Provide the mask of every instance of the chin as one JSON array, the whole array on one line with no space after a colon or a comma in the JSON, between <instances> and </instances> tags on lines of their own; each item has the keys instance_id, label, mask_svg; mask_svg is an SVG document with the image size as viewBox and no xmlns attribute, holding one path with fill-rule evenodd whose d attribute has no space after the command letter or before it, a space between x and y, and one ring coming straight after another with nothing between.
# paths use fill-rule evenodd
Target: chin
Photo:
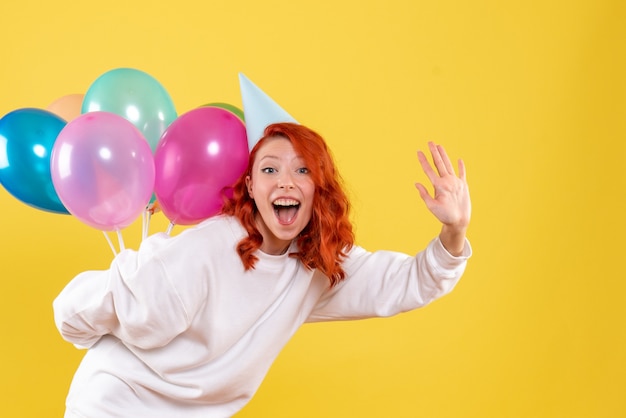
<instances>
[{"instance_id":1,"label":"chin","mask_svg":"<svg viewBox=\"0 0 626 418\"><path fill-rule=\"evenodd\" d=\"M295 229L287 231L283 230L275 231L274 235L279 239L282 240L286 241L290 241L298 237L298 236L302 230L303 229Z\"/></svg>"}]
</instances>

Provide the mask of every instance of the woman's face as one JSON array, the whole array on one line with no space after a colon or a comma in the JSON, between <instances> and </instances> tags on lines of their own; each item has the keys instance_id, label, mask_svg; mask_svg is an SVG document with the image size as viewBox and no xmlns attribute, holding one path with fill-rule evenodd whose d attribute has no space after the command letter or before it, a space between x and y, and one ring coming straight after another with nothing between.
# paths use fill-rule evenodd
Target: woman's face
<instances>
[{"instance_id":1,"label":"woman's face","mask_svg":"<svg viewBox=\"0 0 626 418\"><path fill-rule=\"evenodd\" d=\"M249 195L254 200L258 210L256 221L263 238L261 250L268 254L281 254L285 252L293 239L297 237L310 221L312 212L315 186L304 160L297 154L289 140L283 137L277 136L268 139L258 150L253 165L251 175L246 178L246 183Z\"/></svg>"}]
</instances>

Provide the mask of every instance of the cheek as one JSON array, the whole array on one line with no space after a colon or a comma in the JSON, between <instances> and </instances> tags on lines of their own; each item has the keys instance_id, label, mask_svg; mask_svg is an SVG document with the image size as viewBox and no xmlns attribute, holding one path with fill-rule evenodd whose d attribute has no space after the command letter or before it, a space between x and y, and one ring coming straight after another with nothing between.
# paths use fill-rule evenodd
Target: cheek
<instances>
[{"instance_id":1,"label":"cheek","mask_svg":"<svg viewBox=\"0 0 626 418\"><path fill-rule=\"evenodd\" d=\"M307 183L305 187L303 189L305 195L312 203L315 196L315 185L311 182L309 183Z\"/></svg>"},{"instance_id":2,"label":"cheek","mask_svg":"<svg viewBox=\"0 0 626 418\"><path fill-rule=\"evenodd\" d=\"M307 211L309 215L312 213L315 200L316 200L315 189L312 185L308 189L304 190L303 191L305 198L307 202Z\"/></svg>"}]
</instances>

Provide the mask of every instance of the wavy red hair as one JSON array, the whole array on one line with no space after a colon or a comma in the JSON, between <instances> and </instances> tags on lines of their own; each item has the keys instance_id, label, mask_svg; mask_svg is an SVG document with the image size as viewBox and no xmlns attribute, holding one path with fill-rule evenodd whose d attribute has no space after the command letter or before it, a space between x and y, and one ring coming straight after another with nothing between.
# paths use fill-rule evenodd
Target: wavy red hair
<instances>
[{"instance_id":1,"label":"wavy red hair","mask_svg":"<svg viewBox=\"0 0 626 418\"><path fill-rule=\"evenodd\" d=\"M312 215L311 220L296 240L300 251L289 255L300 260L307 268L321 270L328 278L332 287L346 277L341 262L354 243L354 234L349 220L350 202L342 187L342 180L337 170L330 152L323 138L314 131L302 125L291 123L277 123L267 126L263 136L251 151L248 166L245 172L233 187L233 195L223 206L222 213L237 217L249 235L238 243L237 250L246 270L253 268L258 259L253 253L261 247L263 238L256 226L255 219L257 209L254 201L247 192L246 177L251 175L254 162L258 151L269 138L279 136L286 138L291 142L296 152L304 159L315 185Z\"/></svg>"}]
</instances>

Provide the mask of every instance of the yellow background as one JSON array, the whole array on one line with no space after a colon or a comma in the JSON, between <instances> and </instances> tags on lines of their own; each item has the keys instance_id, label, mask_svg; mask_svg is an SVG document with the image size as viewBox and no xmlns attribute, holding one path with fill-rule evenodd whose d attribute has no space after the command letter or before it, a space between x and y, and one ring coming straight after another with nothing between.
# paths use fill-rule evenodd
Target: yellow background
<instances>
[{"instance_id":1,"label":"yellow background","mask_svg":"<svg viewBox=\"0 0 626 418\"><path fill-rule=\"evenodd\" d=\"M415 253L439 231L412 185L425 180L414 153L430 140L444 143L452 157L465 159L475 208L469 235L476 253L456 291L427 308L392 318L343 323L305 325L281 354L253 401L237 416L248 417L626 417L626 276L624 269L626 198L626 3L620 0L566 1L355 0L177 1L166 3L145 0L96 2L23 0L3 3L0 15L0 114L24 107L44 107L63 95L85 92L98 75L117 67L134 67L155 76L169 92L180 114L207 102L222 101L241 106L237 73L243 72L299 121L316 129L329 141L352 196L358 243L372 250L383 248ZM0 192L0 312L2 336L0 347L0 415L10 417L61 417L69 381L83 353L61 339L53 324L51 301L78 271L106 267L113 256L102 234L71 217L42 212L21 203L2 188ZM141 230L134 226L124 232L126 246L136 248ZM159 214L152 219L151 232L164 230L168 224Z\"/></svg>"}]
</instances>

